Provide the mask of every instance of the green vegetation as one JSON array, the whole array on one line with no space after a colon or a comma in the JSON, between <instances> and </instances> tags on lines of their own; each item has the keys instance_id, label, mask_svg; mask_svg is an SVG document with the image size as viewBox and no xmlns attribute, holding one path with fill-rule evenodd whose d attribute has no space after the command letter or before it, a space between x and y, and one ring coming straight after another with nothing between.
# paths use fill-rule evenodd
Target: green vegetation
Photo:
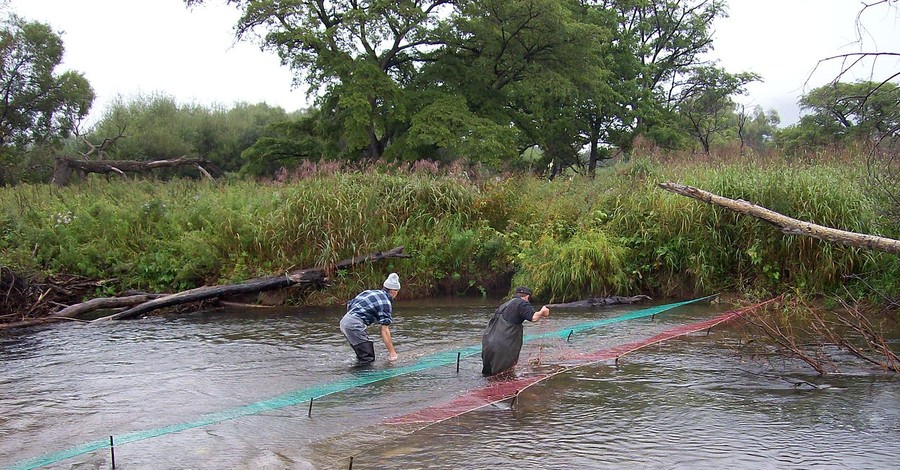
<instances>
[{"instance_id":1,"label":"green vegetation","mask_svg":"<svg viewBox=\"0 0 900 470\"><path fill-rule=\"evenodd\" d=\"M655 184L670 179L729 197L749 200L790 216L841 229L898 238L900 183L896 165L900 87L890 81L835 82L811 91L799 101L807 114L796 124L780 130L775 112L744 108L733 101L758 75L728 72L702 59L713 46L711 24L728 13L724 0L575 2L570 0L322 2L230 1L241 14L236 27L240 38L258 38L264 48L275 51L317 98L314 108L293 114L259 103L210 108L180 104L161 93L117 101L90 130L79 128L94 99L88 82L77 72L56 73L64 53L61 37L46 25L9 15L0 32L0 69L7 100L0 103L0 185L17 184L0 190L0 264L27 271L64 272L108 280L107 289L179 290L205 284L234 282L303 267L326 266L345 258L404 244L414 258L335 275L335 288L302 301L330 301L377 282L387 269L403 272L406 296L504 291L511 282L533 285L542 298L563 301L591 295L648 293L693 295L721 291L829 294L866 285L896 296L897 258L782 234L763 223L663 191ZM189 156L209 160L229 175L216 183L180 179L197 175L194 168L154 173L154 180L107 180L92 176L77 187L47 187L56 157L144 161ZM466 165L467 171L436 171Z\"/></svg>"},{"instance_id":2,"label":"green vegetation","mask_svg":"<svg viewBox=\"0 0 900 470\"><path fill-rule=\"evenodd\" d=\"M671 179L730 197L748 200L794 217L842 229L897 238L900 231L880 216L881 207L860 188L865 168L840 162L812 165L784 163L696 163L664 166L646 157L624 165L602 169L596 178L559 178L551 182L527 176L477 183L459 176L382 169L376 172L320 172L291 183L263 185L241 181L219 184L181 180L167 182L90 180L79 187L57 189L40 184L0 189L0 264L27 271L64 272L98 278L115 278L108 289L180 290L206 284L235 282L306 267L327 265L341 259L403 245L414 258L380 263L336 275L334 288L297 302L338 302L362 287L377 285L387 270L402 272L405 296L472 294L508 289L510 283L531 285L542 300L567 301L594 295L697 295L723 291L822 294L839 293L844 285L858 291L864 284L844 278L855 274L871 286L897 296L900 260L893 256L832 245L805 237L783 235L763 222L663 191L655 183Z\"/></svg>"},{"instance_id":3,"label":"green vegetation","mask_svg":"<svg viewBox=\"0 0 900 470\"><path fill-rule=\"evenodd\" d=\"M60 73L56 70L63 60L64 49L61 37L46 24L27 21L12 14L0 21L0 86L3 91L0 95L0 186L28 178L21 169L29 167L29 158L46 153L48 147L52 147L71 134L73 127L88 114L94 99L94 91L81 73L70 71Z\"/></svg>"}]
</instances>

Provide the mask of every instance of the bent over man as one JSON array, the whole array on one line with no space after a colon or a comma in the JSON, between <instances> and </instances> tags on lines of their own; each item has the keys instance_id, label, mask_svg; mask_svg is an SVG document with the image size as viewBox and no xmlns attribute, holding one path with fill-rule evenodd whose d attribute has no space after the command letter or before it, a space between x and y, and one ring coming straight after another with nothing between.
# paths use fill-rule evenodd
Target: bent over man
<instances>
[{"instance_id":1,"label":"bent over man","mask_svg":"<svg viewBox=\"0 0 900 470\"><path fill-rule=\"evenodd\" d=\"M392 323L392 301L396 296L400 288L399 278L396 273L391 273L383 283L383 288L363 291L347 303L347 311L340 323L340 330L354 350L360 364L368 364L375 360L374 345L366 332L366 328L377 321L380 325L382 339L389 353L388 360L393 361L399 357L393 346L389 327Z\"/></svg>"}]
</instances>

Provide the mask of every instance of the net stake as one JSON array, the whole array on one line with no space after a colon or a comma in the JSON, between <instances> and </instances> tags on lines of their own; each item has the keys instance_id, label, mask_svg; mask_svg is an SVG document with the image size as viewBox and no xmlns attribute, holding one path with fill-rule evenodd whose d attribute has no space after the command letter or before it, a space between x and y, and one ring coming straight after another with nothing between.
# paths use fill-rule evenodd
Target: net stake
<instances>
[{"instance_id":1,"label":"net stake","mask_svg":"<svg viewBox=\"0 0 900 470\"><path fill-rule=\"evenodd\" d=\"M457 356L456 371L458 373L460 368L460 364L461 352L458 352Z\"/></svg>"},{"instance_id":2,"label":"net stake","mask_svg":"<svg viewBox=\"0 0 900 470\"><path fill-rule=\"evenodd\" d=\"M566 342L569 342L570 339L573 334L574 330L570 330L570 331L566 339Z\"/></svg>"},{"instance_id":3,"label":"net stake","mask_svg":"<svg viewBox=\"0 0 900 470\"><path fill-rule=\"evenodd\" d=\"M308 414L308 418L309 416L311 419L311 414L313 403L313 398L310 398Z\"/></svg>"},{"instance_id":4,"label":"net stake","mask_svg":"<svg viewBox=\"0 0 900 470\"><path fill-rule=\"evenodd\" d=\"M515 407L517 400L519 392L519 390L516 390L511 404L510 407L512 409Z\"/></svg>"},{"instance_id":5,"label":"net stake","mask_svg":"<svg viewBox=\"0 0 900 470\"><path fill-rule=\"evenodd\" d=\"M353 456L350 457L350 458L348 470L352 470L353 464Z\"/></svg>"},{"instance_id":6,"label":"net stake","mask_svg":"<svg viewBox=\"0 0 900 470\"><path fill-rule=\"evenodd\" d=\"M109 436L110 445L111 461L111 466L114 470L116 467L115 458L114 447L114 443L113 436Z\"/></svg>"}]
</instances>

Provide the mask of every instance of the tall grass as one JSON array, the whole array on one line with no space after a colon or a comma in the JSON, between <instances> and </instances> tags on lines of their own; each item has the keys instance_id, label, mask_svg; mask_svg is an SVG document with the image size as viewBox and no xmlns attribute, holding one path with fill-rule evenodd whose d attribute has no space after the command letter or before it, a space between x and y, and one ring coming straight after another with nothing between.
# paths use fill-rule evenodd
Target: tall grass
<instances>
[{"instance_id":1,"label":"tall grass","mask_svg":"<svg viewBox=\"0 0 900 470\"><path fill-rule=\"evenodd\" d=\"M594 178L564 178L550 182L525 175L475 184L460 178L418 173L369 173L347 172L313 175L285 184L263 184L241 181L214 183L191 181L108 181L98 177L68 188L28 185L0 189L0 263L23 271L64 272L110 280L109 291L133 288L170 292L206 284L235 282L310 266L328 266L344 258L404 245L413 258L382 262L332 274L333 288L306 298L305 302L341 302L361 288L379 285L388 271L400 272L404 297L506 291L511 283L531 285L540 299L564 301L599 295L698 295L717 291L778 292L791 289L813 294L835 292L846 286L869 284L897 294L898 257L833 245L808 238L784 235L763 222L664 191L656 185L669 179L732 198L748 200L789 216L837 228L898 238L897 230L879 217L882 208L863 190L864 167L844 162L818 165L775 161L759 164L741 162L665 164L646 158L603 170Z\"/></svg>"}]
</instances>

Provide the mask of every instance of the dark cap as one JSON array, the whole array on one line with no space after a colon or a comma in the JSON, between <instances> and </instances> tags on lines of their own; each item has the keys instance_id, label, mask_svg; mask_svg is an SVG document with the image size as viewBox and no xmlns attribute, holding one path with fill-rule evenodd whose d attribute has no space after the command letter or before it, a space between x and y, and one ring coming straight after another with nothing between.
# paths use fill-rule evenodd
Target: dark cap
<instances>
[{"instance_id":1,"label":"dark cap","mask_svg":"<svg viewBox=\"0 0 900 470\"><path fill-rule=\"evenodd\" d=\"M530 288L522 286L518 286L520 287L516 287L515 292L517 294L521 294L532 295L532 291Z\"/></svg>"}]
</instances>

